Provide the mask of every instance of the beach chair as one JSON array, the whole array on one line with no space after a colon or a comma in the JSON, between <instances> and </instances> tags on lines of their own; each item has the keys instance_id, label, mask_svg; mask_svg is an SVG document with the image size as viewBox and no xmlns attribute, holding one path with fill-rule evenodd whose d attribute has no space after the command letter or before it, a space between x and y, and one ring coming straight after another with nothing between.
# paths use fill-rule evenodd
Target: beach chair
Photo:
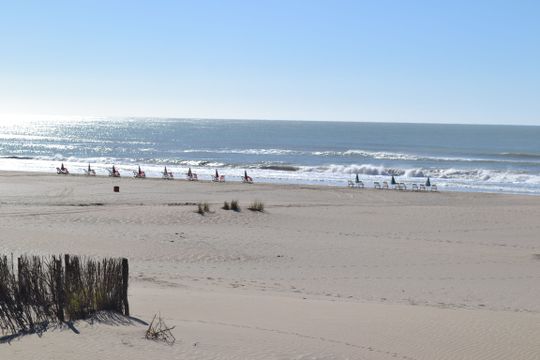
<instances>
[{"instance_id":1,"label":"beach chair","mask_svg":"<svg viewBox=\"0 0 540 360\"><path fill-rule=\"evenodd\" d=\"M379 182L374 182L374 188L377 189L381 189L381 186Z\"/></svg>"},{"instance_id":2,"label":"beach chair","mask_svg":"<svg viewBox=\"0 0 540 360\"><path fill-rule=\"evenodd\" d=\"M109 177L120 177L120 173L119 173L118 169L115 169L113 173L113 170L109 169L107 169L109 173Z\"/></svg>"},{"instance_id":3,"label":"beach chair","mask_svg":"<svg viewBox=\"0 0 540 360\"><path fill-rule=\"evenodd\" d=\"M414 192L418 191L418 187L417 184L413 183L412 186L412 191L416 191Z\"/></svg>"},{"instance_id":4,"label":"beach chair","mask_svg":"<svg viewBox=\"0 0 540 360\"><path fill-rule=\"evenodd\" d=\"M144 171L133 171L134 177L137 178L145 178L146 176Z\"/></svg>"},{"instance_id":5,"label":"beach chair","mask_svg":"<svg viewBox=\"0 0 540 360\"><path fill-rule=\"evenodd\" d=\"M175 179L174 178L174 177L173 173L168 171L164 171L162 174L162 179L171 180Z\"/></svg>"},{"instance_id":6,"label":"beach chair","mask_svg":"<svg viewBox=\"0 0 540 360\"><path fill-rule=\"evenodd\" d=\"M96 176L95 170L93 169L87 170L89 169L84 169L85 175L88 176Z\"/></svg>"},{"instance_id":7,"label":"beach chair","mask_svg":"<svg viewBox=\"0 0 540 360\"><path fill-rule=\"evenodd\" d=\"M426 188L424 184L420 184L419 189L419 191L426 191Z\"/></svg>"},{"instance_id":8,"label":"beach chair","mask_svg":"<svg viewBox=\"0 0 540 360\"><path fill-rule=\"evenodd\" d=\"M221 175L217 177L216 176L212 176L212 181L215 182L225 182L225 176L223 175Z\"/></svg>"},{"instance_id":9,"label":"beach chair","mask_svg":"<svg viewBox=\"0 0 540 360\"><path fill-rule=\"evenodd\" d=\"M359 188L363 189L364 188L364 184L363 181L360 181L356 182L356 187Z\"/></svg>"},{"instance_id":10,"label":"beach chair","mask_svg":"<svg viewBox=\"0 0 540 360\"><path fill-rule=\"evenodd\" d=\"M68 169L64 167L63 169L59 167L57 167L56 170L57 170L57 174L64 175L70 174L69 173Z\"/></svg>"},{"instance_id":11,"label":"beach chair","mask_svg":"<svg viewBox=\"0 0 540 360\"><path fill-rule=\"evenodd\" d=\"M242 178L242 183L252 184L253 183L253 179L249 176L245 177L245 176L240 177Z\"/></svg>"},{"instance_id":12,"label":"beach chair","mask_svg":"<svg viewBox=\"0 0 540 360\"><path fill-rule=\"evenodd\" d=\"M407 187L405 183L399 183L399 190L403 190L403 191L407 190Z\"/></svg>"},{"instance_id":13,"label":"beach chair","mask_svg":"<svg viewBox=\"0 0 540 360\"><path fill-rule=\"evenodd\" d=\"M389 188L388 182L386 181L384 181L382 187L382 189L388 190Z\"/></svg>"},{"instance_id":14,"label":"beach chair","mask_svg":"<svg viewBox=\"0 0 540 360\"><path fill-rule=\"evenodd\" d=\"M431 187L431 191L437 192L438 191L437 186L438 185L432 184Z\"/></svg>"},{"instance_id":15,"label":"beach chair","mask_svg":"<svg viewBox=\"0 0 540 360\"><path fill-rule=\"evenodd\" d=\"M355 187L355 183L351 180L348 180L348 187Z\"/></svg>"},{"instance_id":16,"label":"beach chair","mask_svg":"<svg viewBox=\"0 0 540 360\"><path fill-rule=\"evenodd\" d=\"M192 173L190 177L188 174L187 180L192 181L198 181L198 177L196 173Z\"/></svg>"}]
</instances>

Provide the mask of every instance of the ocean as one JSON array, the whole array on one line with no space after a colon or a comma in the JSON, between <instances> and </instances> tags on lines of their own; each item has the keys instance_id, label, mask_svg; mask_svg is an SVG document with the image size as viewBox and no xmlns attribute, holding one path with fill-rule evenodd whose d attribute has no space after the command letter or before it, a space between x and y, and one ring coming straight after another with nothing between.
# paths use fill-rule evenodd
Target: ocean
<instances>
[{"instance_id":1,"label":"ocean","mask_svg":"<svg viewBox=\"0 0 540 360\"><path fill-rule=\"evenodd\" d=\"M216 169L230 181L239 181L245 170L257 182L344 186L357 175L370 187L373 181L385 181L394 175L400 183L423 183L428 176L442 191L462 191L540 194L540 127L521 126L369 123L241 120L167 119L135 118L131 119L101 119L69 121L27 121L0 125L0 170L52 172L62 163L73 173L81 173L91 163L98 175L108 175L107 169L115 164L123 176L132 176L132 171L140 165L149 177L160 177L165 166L179 178L183 178L189 167L203 179L209 179Z\"/></svg>"}]
</instances>

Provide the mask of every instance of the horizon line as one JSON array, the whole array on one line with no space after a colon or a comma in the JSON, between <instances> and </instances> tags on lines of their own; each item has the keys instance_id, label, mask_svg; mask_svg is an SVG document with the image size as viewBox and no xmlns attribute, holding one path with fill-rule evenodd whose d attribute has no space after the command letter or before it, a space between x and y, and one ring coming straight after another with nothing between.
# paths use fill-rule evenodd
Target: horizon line
<instances>
[{"instance_id":1,"label":"horizon line","mask_svg":"<svg viewBox=\"0 0 540 360\"><path fill-rule=\"evenodd\" d=\"M238 118L222 117L202 117L186 116L182 117L176 116L161 116L139 115L116 115L106 116L84 115L59 115L37 114L0 114L0 124L2 120L15 121L49 121L53 120L60 121L86 121L112 119L119 120L141 119L156 120L176 120L231 121L268 121L291 122L317 122L340 123L354 123L377 124L399 124L422 125L459 125L482 126L527 126L538 127L540 124L516 123L472 123L450 122L433 122L411 121L393 121L337 120L311 119L293 119L271 118L252 118L242 117Z\"/></svg>"}]
</instances>

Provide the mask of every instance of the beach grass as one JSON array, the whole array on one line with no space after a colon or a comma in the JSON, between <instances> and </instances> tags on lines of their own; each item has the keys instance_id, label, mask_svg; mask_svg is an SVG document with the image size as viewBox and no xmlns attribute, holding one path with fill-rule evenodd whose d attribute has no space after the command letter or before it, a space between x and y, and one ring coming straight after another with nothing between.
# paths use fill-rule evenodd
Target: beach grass
<instances>
[{"instance_id":1,"label":"beach grass","mask_svg":"<svg viewBox=\"0 0 540 360\"><path fill-rule=\"evenodd\" d=\"M264 204L262 201L256 200L253 202L252 202L248 208L249 210L254 211L260 212L264 212Z\"/></svg>"}]
</instances>

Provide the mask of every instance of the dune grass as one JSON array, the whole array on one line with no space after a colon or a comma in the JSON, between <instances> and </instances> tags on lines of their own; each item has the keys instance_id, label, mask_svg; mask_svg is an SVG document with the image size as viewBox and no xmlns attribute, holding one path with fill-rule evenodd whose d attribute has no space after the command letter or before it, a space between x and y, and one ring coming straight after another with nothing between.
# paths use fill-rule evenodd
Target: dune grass
<instances>
[{"instance_id":1,"label":"dune grass","mask_svg":"<svg viewBox=\"0 0 540 360\"><path fill-rule=\"evenodd\" d=\"M197 204L197 208L196 213L200 214L201 215L205 215L205 213L209 213L210 212L210 208L208 203L207 202L201 203L201 202Z\"/></svg>"},{"instance_id":2,"label":"dune grass","mask_svg":"<svg viewBox=\"0 0 540 360\"><path fill-rule=\"evenodd\" d=\"M264 212L264 203L260 201L256 200L253 202L252 202L248 208L249 210L254 211L260 212Z\"/></svg>"},{"instance_id":3,"label":"dune grass","mask_svg":"<svg viewBox=\"0 0 540 360\"><path fill-rule=\"evenodd\" d=\"M239 204L240 203L236 200L232 200L231 202L230 209L234 211L239 212L241 211Z\"/></svg>"}]
</instances>

